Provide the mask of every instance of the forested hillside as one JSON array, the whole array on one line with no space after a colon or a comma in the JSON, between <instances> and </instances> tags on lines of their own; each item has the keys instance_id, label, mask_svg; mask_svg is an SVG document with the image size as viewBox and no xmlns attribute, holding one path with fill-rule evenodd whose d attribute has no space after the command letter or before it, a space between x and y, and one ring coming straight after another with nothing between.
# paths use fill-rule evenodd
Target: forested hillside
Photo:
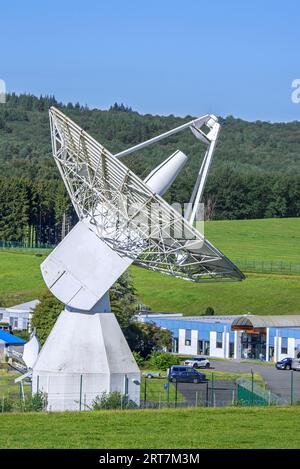
<instances>
[{"instance_id":1,"label":"forested hillside","mask_svg":"<svg viewBox=\"0 0 300 469\"><path fill-rule=\"evenodd\" d=\"M60 239L62 230L74 223L74 215L51 154L48 109L52 104L58 107L114 153L190 120L192 116L185 117L141 115L122 105L115 104L108 111L92 110L78 105L57 103L54 97L39 97L10 94L6 103L0 106L0 239L30 242L46 242L55 243ZM230 117L221 120L222 130L207 184L205 199L211 207L210 217L216 219L235 219L300 216L300 122L282 123L248 122ZM181 174L166 195L167 201L187 202L199 167L199 160L204 150L189 130L126 158L124 162L143 178L150 170L178 148L188 155L189 161Z\"/></svg>"}]
</instances>

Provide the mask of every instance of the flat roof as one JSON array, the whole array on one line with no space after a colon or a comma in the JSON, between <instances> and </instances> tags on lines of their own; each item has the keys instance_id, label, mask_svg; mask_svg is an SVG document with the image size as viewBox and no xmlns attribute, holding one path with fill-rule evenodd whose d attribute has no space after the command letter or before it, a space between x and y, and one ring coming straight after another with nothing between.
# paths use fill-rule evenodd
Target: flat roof
<instances>
[{"instance_id":1,"label":"flat roof","mask_svg":"<svg viewBox=\"0 0 300 469\"><path fill-rule=\"evenodd\" d=\"M215 323L227 323L231 324L233 321L237 316L236 315L208 316L176 316L172 314L164 313L160 314L144 315L140 315L145 318L162 319L170 320L175 321L189 321L194 322Z\"/></svg>"}]
</instances>

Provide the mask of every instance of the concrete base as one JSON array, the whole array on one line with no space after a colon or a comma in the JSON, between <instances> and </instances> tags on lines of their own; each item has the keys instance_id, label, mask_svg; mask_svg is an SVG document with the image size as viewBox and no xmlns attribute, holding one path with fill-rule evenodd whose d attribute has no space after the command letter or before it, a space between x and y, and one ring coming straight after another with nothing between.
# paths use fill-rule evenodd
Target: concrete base
<instances>
[{"instance_id":1,"label":"concrete base","mask_svg":"<svg viewBox=\"0 0 300 469\"><path fill-rule=\"evenodd\" d=\"M114 314L109 312L76 312L64 310L60 315L41 351L36 362L33 367L32 384L32 391L34 395L38 390L47 394L48 410L55 411L88 409L91 405L96 396L100 396L103 392L109 393L115 391L125 394L139 405L140 399L140 372Z\"/></svg>"}]
</instances>

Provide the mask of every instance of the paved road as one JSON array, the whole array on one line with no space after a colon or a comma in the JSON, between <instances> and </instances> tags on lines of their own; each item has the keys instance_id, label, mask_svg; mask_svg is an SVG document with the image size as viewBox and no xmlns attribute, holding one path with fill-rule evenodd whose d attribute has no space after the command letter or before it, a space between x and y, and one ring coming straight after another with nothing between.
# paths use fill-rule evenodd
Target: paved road
<instances>
[{"instance_id":1,"label":"paved road","mask_svg":"<svg viewBox=\"0 0 300 469\"><path fill-rule=\"evenodd\" d=\"M231 405L235 398L236 394L236 386L234 381L228 380L219 380L215 383L215 387L213 387L211 382L195 384L193 383L178 383L178 391L183 395L185 399L185 403L184 405L188 404L189 406L206 405L212 406L213 405L220 406ZM182 405L179 400L178 406Z\"/></svg>"},{"instance_id":2,"label":"paved road","mask_svg":"<svg viewBox=\"0 0 300 469\"><path fill-rule=\"evenodd\" d=\"M262 364L258 364L244 363L243 361L229 360L216 360L210 359L211 367L219 371L238 372L244 372L251 373L251 368L254 373L259 373L267 384L268 388L274 393L285 400L289 403L291 399L291 376L292 372L283 370L278 370L273 366ZM300 372L293 372L293 402L300 401Z\"/></svg>"}]
</instances>

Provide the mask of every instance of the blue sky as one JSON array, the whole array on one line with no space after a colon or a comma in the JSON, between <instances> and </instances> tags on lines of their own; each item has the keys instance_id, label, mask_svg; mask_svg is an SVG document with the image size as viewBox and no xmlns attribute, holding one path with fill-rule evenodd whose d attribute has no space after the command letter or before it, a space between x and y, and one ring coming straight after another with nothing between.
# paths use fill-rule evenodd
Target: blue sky
<instances>
[{"instance_id":1,"label":"blue sky","mask_svg":"<svg viewBox=\"0 0 300 469\"><path fill-rule=\"evenodd\" d=\"M300 1L254 0L171 0L134 0L36 1L12 0L0 3L0 31L1 57L0 78L5 80L8 91L25 92L36 94L54 94L58 100L77 102L94 107L107 108L116 101L125 103L141 113L187 115L198 115L208 112L224 116L231 114L249 120L257 119L275 121L300 120L300 104L293 104L291 98L291 82L300 76Z\"/></svg>"}]
</instances>

